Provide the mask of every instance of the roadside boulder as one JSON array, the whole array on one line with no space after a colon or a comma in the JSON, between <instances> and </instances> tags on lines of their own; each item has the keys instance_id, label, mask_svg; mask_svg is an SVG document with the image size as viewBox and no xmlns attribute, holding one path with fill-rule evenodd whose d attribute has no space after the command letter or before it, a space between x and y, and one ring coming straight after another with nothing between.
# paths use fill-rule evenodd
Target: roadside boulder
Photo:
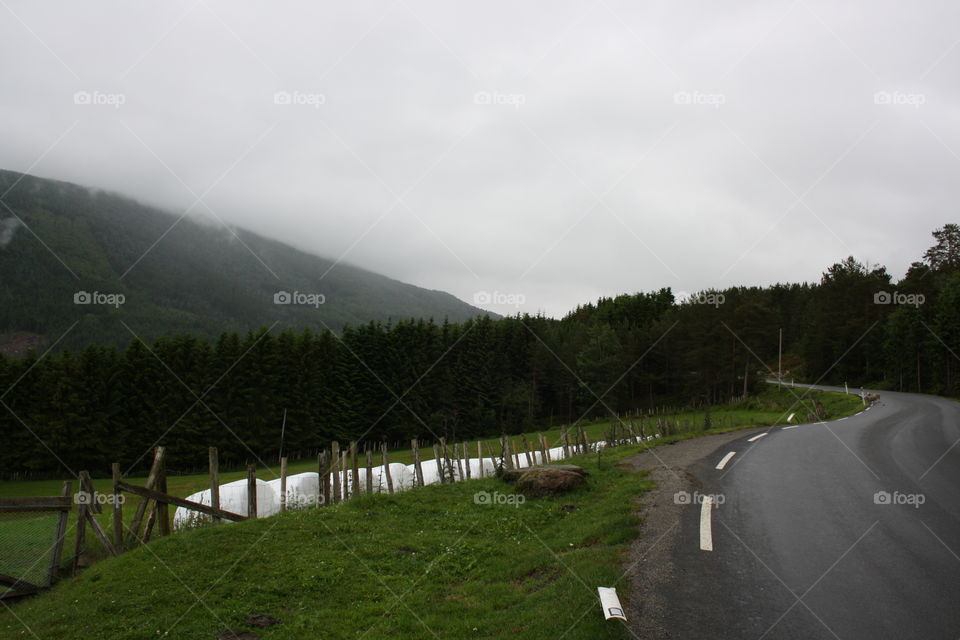
<instances>
[{"instance_id":1,"label":"roadside boulder","mask_svg":"<svg viewBox=\"0 0 960 640\"><path fill-rule=\"evenodd\" d=\"M504 473L504 479L509 482L514 482L517 489L524 495L533 497L558 495L584 485L589 474L581 467L574 465L546 465L511 471Z\"/></svg>"},{"instance_id":2,"label":"roadside boulder","mask_svg":"<svg viewBox=\"0 0 960 640\"><path fill-rule=\"evenodd\" d=\"M537 465L529 467L505 470L501 473L501 478L505 481L512 484L516 483L519 478L529 471L543 469L564 470L579 474L585 477L589 475L583 468L576 465L566 464L556 464L554 465Z\"/></svg>"}]
</instances>

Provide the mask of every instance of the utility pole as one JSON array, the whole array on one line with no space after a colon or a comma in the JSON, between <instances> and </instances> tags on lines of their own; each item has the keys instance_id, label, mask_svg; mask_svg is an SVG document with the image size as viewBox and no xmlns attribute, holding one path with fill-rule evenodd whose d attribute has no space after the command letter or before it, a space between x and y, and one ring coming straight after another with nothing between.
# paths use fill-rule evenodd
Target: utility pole
<instances>
[{"instance_id":1,"label":"utility pole","mask_svg":"<svg viewBox=\"0 0 960 640\"><path fill-rule=\"evenodd\" d=\"M782 391L782 328L780 328L779 331L778 362L778 392Z\"/></svg>"}]
</instances>

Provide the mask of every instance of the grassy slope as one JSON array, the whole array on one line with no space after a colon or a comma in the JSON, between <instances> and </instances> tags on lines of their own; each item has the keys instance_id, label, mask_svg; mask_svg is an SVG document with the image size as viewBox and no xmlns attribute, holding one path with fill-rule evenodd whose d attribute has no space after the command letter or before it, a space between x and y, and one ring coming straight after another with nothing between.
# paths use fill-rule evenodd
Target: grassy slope
<instances>
[{"instance_id":1,"label":"grassy slope","mask_svg":"<svg viewBox=\"0 0 960 640\"><path fill-rule=\"evenodd\" d=\"M635 530L633 498L650 487L640 476L620 472L612 463L643 448L635 445L606 452L599 467L596 454L576 459L593 473L588 488L557 499L531 500L520 506L474 504L474 494L479 491L508 493L511 489L494 478L425 488L395 496L365 496L331 508L291 513L268 519L183 533L98 564L42 596L17 606L14 613L0 614L0 637L18 637L23 628L18 617L42 638L94 637L138 638L157 637L170 629L172 637L205 637L241 622L247 614L264 613L284 620L282 625L262 633L264 638L327 637L377 637L431 637L425 626L442 637L496 637L555 638L569 629L568 638L618 638L626 633L615 623L601 622L594 587L613 585L619 577L619 560ZM759 399L767 409L729 409L746 427L782 421L794 397L767 390ZM860 410L858 398L828 393L820 396L832 419ZM689 438L704 432L698 430L671 436L669 440ZM713 411L715 424L724 411ZM732 430L728 425L707 433ZM592 425L599 434L606 425Z\"/></svg>"},{"instance_id":2,"label":"grassy slope","mask_svg":"<svg viewBox=\"0 0 960 640\"><path fill-rule=\"evenodd\" d=\"M626 638L619 623L604 623L596 606L595 586L615 584L620 575L619 560L636 530L633 498L650 487L641 476L618 470L612 460L630 453L625 449L607 453L599 468L595 454L581 460L591 473L588 487L559 498L530 500L518 506L475 504L474 495L479 491L510 493L511 488L495 478L428 487L393 496L365 496L331 508L289 513L267 519L192 531L157 541L119 557L103 561L46 594L16 606L13 614L0 614L0 637L19 637L26 624L40 638L103 638L210 637L227 628L242 628L246 614L267 614L283 620L281 625L261 632L263 638L349 637L396 638L454 637L555 639L570 630L566 638Z\"/></svg>"}]
</instances>

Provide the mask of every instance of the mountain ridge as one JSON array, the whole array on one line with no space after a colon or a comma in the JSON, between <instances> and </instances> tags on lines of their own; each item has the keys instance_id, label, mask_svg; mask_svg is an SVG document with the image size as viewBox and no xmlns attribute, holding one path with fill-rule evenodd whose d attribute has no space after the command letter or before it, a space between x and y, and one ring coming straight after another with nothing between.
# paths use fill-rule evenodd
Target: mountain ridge
<instances>
[{"instance_id":1,"label":"mountain ridge","mask_svg":"<svg viewBox=\"0 0 960 640\"><path fill-rule=\"evenodd\" d=\"M122 345L137 337L146 340L173 333L188 333L213 337L224 331L253 330L263 327L343 330L344 326L422 318L455 322L489 314L445 292L418 287L351 265L337 262L238 227L216 227L104 190L0 169L0 315L0 351L19 356L27 343L33 349L60 342L71 349L91 343Z\"/></svg>"}]
</instances>

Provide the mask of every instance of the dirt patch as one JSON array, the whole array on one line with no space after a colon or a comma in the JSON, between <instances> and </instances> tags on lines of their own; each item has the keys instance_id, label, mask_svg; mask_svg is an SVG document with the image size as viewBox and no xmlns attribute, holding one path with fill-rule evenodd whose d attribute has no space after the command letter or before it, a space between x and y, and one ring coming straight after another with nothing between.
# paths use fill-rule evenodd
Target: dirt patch
<instances>
[{"instance_id":1,"label":"dirt patch","mask_svg":"<svg viewBox=\"0 0 960 640\"><path fill-rule=\"evenodd\" d=\"M757 428L695 438L657 447L621 461L620 466L633 471L648 471L656 486L637 501L641 519L640 535L631 546L625 568L630 587L630 598L625 604L625 611L629 625L636 637L661 639L672 637L663 622L668 604L663 596L661 586L667 583L674 574L673 555L678 540L683 505L675 502L674 497L677 492L684 491L691 492L699 489L699 482L686 469L692 465L732 441L768 428Z\"/></svg>"},{"instance_id":2,"label":"dirt patch","mask_svg":"<svg viewBox=\"0 0 960 640\"><path fill-rule=\"evenodd\" d=\"M562 570L555 567L540 567L529 572L515 581L515 586L529 593L537 592L553 582L562 575Z\"/></svg>"}]
</instances>

